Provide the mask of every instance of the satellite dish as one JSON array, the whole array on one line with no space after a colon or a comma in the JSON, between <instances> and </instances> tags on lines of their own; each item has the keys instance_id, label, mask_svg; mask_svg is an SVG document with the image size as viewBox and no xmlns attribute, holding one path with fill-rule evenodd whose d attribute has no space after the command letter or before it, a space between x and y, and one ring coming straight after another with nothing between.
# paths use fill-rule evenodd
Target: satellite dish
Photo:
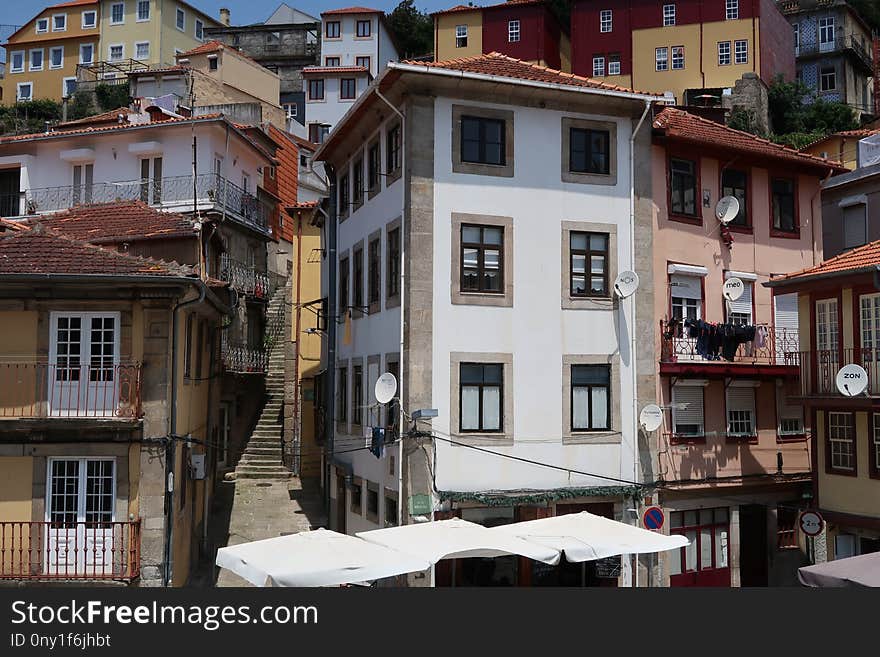
<instances>
[{"instance_id":1,"label":"satellite dish","mask_svg":"<svg viewBox=\"0 0 880 657\"><path fill-rule=\"evenodd\" d=\"M729 301L736 301L743 295L745 287L743 281L740 279L735 277L731 277L724 282L723 289L723 297Z\"/></svg>"},{"instance_id":2,"label":"satellite dish","mask_svg":"<svg viewBox=\"0 0 880 657\"><path fill-rule=\"evenodd\" d=\"M853 397L861 394L866 390L868 383L868 375L865 369L857 364L852 363L846 365L839 370L836 376L836 386L838 391L844 396Z\"/></svg>"},{"instance_id":3,"label":"satellite dish","mask_svg":"<svg viewBox=\"0 0 880 657\"><path fill-rule=\"evenodd\" d=\"M649 404L642 408L639 417L639 423L646 431L651 432L656 430L662 425L663 416L661 408L655 404Z\"/></svg>"},{"instance_id":4,"label":"satellite dish","mask_svg":"<svg viewBox=\"0 0 880 657\"><path fill-rule=\"evenodd\" d=\"M638 289L639 283L639 277L635 272L629 271L624 271L617 276L614 283L614 291L622 298L626 298L630 296Z\"/></svg>"},{"instance_id":5,"label":"satellite dish","mask_svg":"<svg viewBox=\"0 0 880 657\"><path fill-rule=\"evenodd\" d=\"M385 372L377 380L374 387L374 392L377 402L384 404L392 400L397 392L397 380L391 372Z\"/></svg>"},{"instance_id":6,"label":"satellite dish","mask_svg":"<svg viewBox=\"0 0 880 657\"><path fill-rule=\"evenodd\" d=\"M740 208L740 204L737 198L733 196L725 196L720 199L716 205L716 216L721 223L726 225L735 219L739 212Z\"/></svg>"}]
</instances>

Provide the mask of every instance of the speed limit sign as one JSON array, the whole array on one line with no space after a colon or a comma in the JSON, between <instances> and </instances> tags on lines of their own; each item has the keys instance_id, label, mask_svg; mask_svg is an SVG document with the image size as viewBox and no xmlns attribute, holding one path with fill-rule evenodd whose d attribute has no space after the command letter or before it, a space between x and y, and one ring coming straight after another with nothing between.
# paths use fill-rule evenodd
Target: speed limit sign
<instances>
[{"instance_id":1,"label":"speed limit sign","mask_svg":"<svg viewBox=\"0 0 880 657\"><path fill-rule=\"evenodd\" d=\"M815 511L808 510L800 513L799 520L799 525L803 533L808 536L813 537L818 536L822 532L824 525L824 521L821 515Z\"/></svg>"}]
</instances>

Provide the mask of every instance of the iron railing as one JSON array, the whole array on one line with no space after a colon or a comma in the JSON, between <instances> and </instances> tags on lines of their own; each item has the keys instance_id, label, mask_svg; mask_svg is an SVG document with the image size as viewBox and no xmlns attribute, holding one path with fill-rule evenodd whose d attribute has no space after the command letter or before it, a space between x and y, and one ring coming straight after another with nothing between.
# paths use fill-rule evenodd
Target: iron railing
<instances>
[{"instance_id":1,"label":"iron railing","mask_svg":"<svg viewBox=\"0 0 880 657\"><path fill-rule=\"evenodd\" d=\"M836 384L836 378L839 370L845 365L854 363L864 368L868 377L866 393L871 396L880 396L880 349L862 348L806 351L799 354L801 391L804 396L831 396L840 397Z\"/></svg>"},{"instance_id":2,"label":"iron railing","mask_svg":"<svg viewBox=\"0 0 880 657\"><path fill-rule=\"evenodd\" d=\"M796 330L765 327L766 335L762 346L753 341L740 344L737 348L732 362L757 365L772 365L795 366L800 362L799 337ZM688 329L679 322L660 321L661 337L661 363L688 363L692 362L707 363L731 363L723 358L711 359L702 354L697 338L688 337Z\"/></svg>"},{"instance_id":3,"label":"iron railing","mask_svg":"<svg viewBox=\"0 0 880 657\"><path fill-rule=\"evenodd\" d=\"M233 219L263 233L267 233L272 209L269 205L221 176L209 173L193 176L182 176L74 185L32 189L0 196L0 206L3 217L21 217L61 211L77 206L138 200L163 210L182 212L194 210L225 212Z\"/></svg>"},{"instance_id":4,"label":"iron railing","mask_svg":"<svg viewBox=\"0 0 880 657\"><path fill-rule=\"evenodd\" d=\"M803 41L795 47L795 53L798 57L837 52L847 50L851 50L865 67L873 69L873 55L857 38L852 34L844 36L838 37L831 41L821 41L817 39L805 42Z\"/></svg>"},{"instance_id":5,"label":"iron railing","mask_svg":"<svg viewBox=\"0 0 880 657\"><path fill-rule=\"evenodd\" d=\"M141 417L141 365L137 363L126 364L84 365L73 362L67 364L23 362L1 362L0 367L0 418L111 418L136 419Z\"/></svg>"},{"instance_id":6,"label":"iron railing","mask_svg":"<svg viewBox=\"0 0 880 657\"><path fill-rule=\"evenodd\" d=\"M228 372L233 373L265 373L268 367L268 352L263 349L254 348L240 344L231 344L224 342L221 351L224 369Z\"/></svg>"},{"instance_id":7,"label":"iron railing","mask_svg":"<svg viewBox=\"0 0 880 657\"><path fill-rule=\"evenodd\" d=\"M221 257L219 278L224 281L229 282L232 288L243 294L253 296L257 298L264 299L270 295L270 286L268 273L258 270L253 266L231 258L225 252Z\"/></svg>"},{"instance_id":8,"label":"iron railing","mask_svg":"<svg viewBox=\"0 0 880 657\"><path fill-rule=\"evenodd\" d=\"M0 579L33 580L132 580L140 576L140 520L123 522L62 522L40 521L0 521Z\"/></svg>"}]
</instances>

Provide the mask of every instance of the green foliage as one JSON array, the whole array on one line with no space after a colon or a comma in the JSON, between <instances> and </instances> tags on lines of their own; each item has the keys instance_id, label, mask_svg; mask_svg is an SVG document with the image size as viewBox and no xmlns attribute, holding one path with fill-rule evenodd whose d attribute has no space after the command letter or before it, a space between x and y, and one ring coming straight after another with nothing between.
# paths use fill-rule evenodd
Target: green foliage
<instances>
[{"instance_id":1,"label":"green foliage","mask_svg":"<svg viewBox=\"0 0 880 657\"><path fill-rule=\"evenodd\" d=\"M780 75L770 86L768 94L770 122L774 133L771 138L777 142L800 148L828 134L858 128L858 122L852 109L845 104L817 97L815 91L799 80L787 82Z\"/></svg>"},{"instance_id":2,"label":"green foliage","mask_svg":"<svg viewBox=\"0 0 880 657\"><path fill-rule=\"evenodd\" d=\"M40 132L46 129L46 122L53 123L58 121L61 116L61 107L59 103L48 99L17 102L12 105L0 107L0 128L4 134Z\"/></svg>"},{"instance_id":3,"label":"green foliage","mask_svg":"<svg viewBox=\"0 0 880 657\"><path fill-rule=\"evenodd\" d=\"M790 133L781 135L777 134L770 135L770 139L777 143L792 147L799 150L815 142L824 137L828 133L816 132L799 132L797 133Z\"/></svg>"},{"instance_id":4,"label":"green foliage","mask_svg":"<svg viewBox=\"0 0 880 657\"><path fill-rule=\"evenodd\" d=\"M87 92L78 91L68 100L67 120L74 120L83 118L96 114L91 94Z\"/></svg>"},{"instance_id":5,"label":"green foliage","mask_svg":"<svg viewBox=\"0 0 880 657\"><path fill-rule=\"evenodd\" d=\"M415 6L415 0L402 0L387 18L391 31L400 50L401 57L405 59L427 55L433 53L433 19L427 14L418 10Z\"/></svg>"},{"instance_id":6,"label":"green foliage","mask_svg":"<svg viewBox=\"0 0 880 657\"><path fill-rule=\"evenodd\" d=\"M129 87L127 81L125 84L119 85L98 84L95 88L95 94L100 110L104 112L126 106L130 104Z\"/></svg>"},{"instance_id":7,"label":"green foliage","mask_svg":"<svg viewBox=\"0 0 880 657\"><path fill-rule=\"evenodd\" d=\"M764 136L759 128L755 110L738 107L732 111L728 121L728 126L734 129L762 136Z\"/></svg>"},{"instance_id":8,"label":"green foliage","mask_svg":"<svg viewBox=\"0 0 880 657\"><path fill-rule=\"evenodd\" d=\"M560 22L566 29L570 29L570 22L571 0L548 0L548 4L551 10L556 15Z\"/></svg>"}]
</instances>

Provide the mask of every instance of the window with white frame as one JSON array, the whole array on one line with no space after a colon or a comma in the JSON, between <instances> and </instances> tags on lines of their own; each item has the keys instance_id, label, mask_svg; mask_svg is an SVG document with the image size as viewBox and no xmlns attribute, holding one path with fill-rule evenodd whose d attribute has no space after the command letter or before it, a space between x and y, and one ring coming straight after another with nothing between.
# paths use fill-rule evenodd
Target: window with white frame
<instances>
[{"instance_id":1,"label":"window with white frame","mask_svg":"<svg viewBox=\"0 0 880 657\"><path fill-rule=\"evenodd\" d=\"M150 59L150 42L135 42L135 59L141 61Z\"/></svg>"},{"instance_id":2,"label":"window with white frame","mask_svg":"<svg viewBox=\"0 0 880 657\"><path fill-rule=\"evenodd\" d=\"M749 280L743 280L743 292L741 296L734 301L726 301L727 315L727 319L728 323L736 325L753 325L752 305L753 289L753 282Z\"/></svg>"},{"instance_id":3,"label":"window with white frame","mask_svg":"<svg viewBox=\"0 0 880 657\"><path fill-rule=\"evenodd\" d=\"M724 41L722 42L718 42L717 46L718 52L718 65L731 65L731 41Z\"/></svg>"},{"instance_id":4,"label":"window with white frame","mask_svg":"<svg viewBox=\"0 0 880 657\"><path fill-rule=\"evenodd\" d=\"M605 33L612 32L613 25L612 10L601 10L600 15L600 32Z\"/></svg>"},{"instance_id":5,"label":"window with white frame","mask_svg":"<svg viewBox=\"0 0 880 657\"><path fill-rule=\"evenodd\" d=\"M16 100L20 102L21 101L29 101L33 99L33 82L25 82L23 83L18 83L17 86Z\"/></svg>"},{"instance_id":6,"label":"window with white frame","mask_svg":"<svg viewBox=\"0 0 880 657\"><path fill-rule=\"evenodd\" d=\"M176 28L181 31L185 30L185 11L181 8L176 8Z\"/></svg>"},{"instance_id":7,"label":"window with white frame","mask_svg":"<svg viewBox=\"0 0 880 657\"><path fill-rule=\"evenodd\" d=\"M63 67L64 50L63 46L49 48L49 69L58 69Z\"/></svg>"},{"instance_id":8,"label":"window with white frame","mask_svg":"<svg viewBox=\"0 0 880 657\"><path fill-rule=\"evenodd\" d=\"M735 20L739 18L739 4L738 0L726 0L726 20Z\"/></svg>"},{"instance_id":9,"label":"window with white frame","mask_svg":"<svg viewBox=\"0 0 880 657\"><path fill-rule=\"evenodd\" d=\"M11 52L9 57L10 73L19 73L24 72L25 64L24 66L25 58L25 51L15 51Z\"/></svg>"},{"instance_id":10,"label":"window with white frame","mask_svg":"<svg viewBox=\"0 0 880 657\"><path fill-rule=\"evenodd\" d=\"M43 49L35 49L30 51L29 71L43 71L43 65L44 53Z\"/></svg>"},{"instance_id":11,"label":"window with white frame","mask_svg":"<svg viewBox=\"0 0 880 657\"><path fill-rule=\"evenodd\" d=\"M833 50L835 39L835 20L833 16L832 17L819 18L819 50L823 52Z\"/></svg>"},{"instance_id":12,"label":"window with white frame","mask_svg":"<svg viewBox=\"0 0 880 657\"><path fill-rule=\"evenodd\" d=\"M62 84L62 97L70 97L74 94L76 90L77 77L64 77Z\"/></svg>"},{"instance_id":13,"label":"window with white frame","mask_svg":"<svg viewBox=\"0 0 880 657\"><path fill-rule=\"evenodd\" d=\"M820 352L834 353L835 357L838 349L839 334L838 329L838 306L836 298L816 300L816 349ZM820 358L825 354L819 353Z\"/></svg>"},{"instance_id":14,"label":"window with white frame","mask_svg":"<svg viewBox=\"0 0 880 657\"><path fill-rule=\"evenodd\" d=\"M685 53L684 46L673 46L671 50L672 50L672 70L683 70L685 67Z\"/></svg>"},{"instance_id":15,"label":"window with white frame","mask_svg":"<svg viewBox=\"0 0 880 657\"><path fill-rule=\"evenodd\" d=\"M676 4L664 4L663 7L663 26L674 26L676 23Z\"/></svg>"},{"instance_id":16,"label":"window with white frame","mask_svg":"<svg viewBox=\"0 0 880 657\"><path fill-rule=\"evenodd\" d=\"M52 20L52 31L55 32L66 31L67 25L67 14L59 14L57 15L53 15Z\"/></svg>"},{"instance_id":17,"label":"window with white frame","mask_svg":"<svg viewBox=\"0 0 880 657\"><path fill-rule=\"evenodd\" d=\"M124 44L115 44L109 46L108 50L109 56L110 61L121 61L124 57Z\"/></svg>"},{"instance_id":18,"label":"window with white frame","mask_svg":"<svg viewBox=\"0 0 880 657\"><path fill-rule=\"evenodd\" d=\"M290 103L283 105L285 111L286 119L293 119L297 117L297 107L296 103Z\"/></svg>"},{"instance_id":19,"label":"window with white frame","mask_svg":"<svg viewBox=\"0 0 880 657\"><path fill-rule=\"evenodd\" d=\"M80 49L79 64L89 64L93 63L94 59L94 44L81 44Z\"/></svg>"},{"instance_id":20,"label":"window with white frame","mask_svg":"<svg viewBox=\"0 0 880 657\"><path fill-rule=\"evenodd\" d=\"M836 82L836 68L832 65L830 66L825 66L821 67L819 76L820 80L819 89L823 92L836 90L837 87Z\"/></svg>"},{"instance_id":21,"label":"window with white frame","mask_svg":"<svg viewBox=\"0 0 880 657\"><path fill-rule=\"evenodd\" d=\"M702 310L702 277L679 274L672 274L669 280L672 318L679 321L700 319Z\"/></svg>"},{"instance_id":22,"label":"window with white frame","mask_svg":"<svg viewBox=\"0 0 880 657\"><path fill-rule=\"evenodd\" d=\"M123 24L124 22L125 5L122 2L111 4L110 24L113 25Z\"/></svg>"},{"instance_id":23,"label":"window with white frame","mask_svg":"<svg viewBox=\"0 0 880 657\"><path fill-rule=\"evenodd\" d=\"M90 29L96 27L97 23L96 18L98 13L94 10L90 10L88 11L83 11L81 15L81 27L84 29Z\"/></svg>"},{"instance_id":24,"label":"window with white frame","mask_svg":"<svg viewBox=\"0 0 880 657\"><path fill-rule=\"evenodd\" d=\"M203 40L204 32L204 25L203 21L199 19L195 19L195 24L194 35L196 39L200 41Z\"/></svg>"},{"instance_id":25,"label":"window with white frame","mask_svg":"<svg viewBox=\"0 0 880 657\"><path fill-rule=\"evenodd\" d=\"M48 32L49 28L49 18L42 18L36 20L35 29L36 33L44 33Z\"/></svg>"},{"instance_id":26,"label":"window with white frame","mask_svg":"<svg viewBox=\"0 0 880 657\"><path fill-rule=\"evenodd\" d=\"M876 380L880 370L880 294L860 295L860 316L862 363L869 375L869 379Z\"/></svg>"},{"instance_id":27,"label":"window with white frame","mask_svg":"<svg viewBox=\"0 0 880 657\"><path fill-rule=\"evenodd\" d=\"M755 388L750 386L741 386L729 385L726 391L727 425L727 436L736 438L757 436L756 421L756 411Z\"/></svg>"},{"instance_id":28,"label":"window with white frame","mask_svg":"<svg viewBox=\"0 0 880 657\"><path fill-rule=\"evenodd\" d=\"M520 40L520 20L510 20L508 23L508 39L510 43L519 42Z\"/></svg>"},{"instance_id":29,"label":"window with white frame","mask_svg":"<svg viewBox=\"0 0 880 657\"><path fill-rule=\"evenodd\" d=\"M744 64L748 63L748 40L736 40L734 54L735 58L734 60L736 64Z\"/></svg>"},{"instance_id":30,"label":"window with white frame","mask_svg":"<svg viewBox=\"0 0 880 657\"><path fill-rule=\"evenodd\" d=\"M657 47L655 50L655 71L664 71L668 70L668 47Z\"/></svg>"},{"instance_id":31,"label":"window with white frame","mask_svg":"<svg viewBox=\"0 0 880 657\"><path fill-rule=\"evenodd\" d=\"M593 56L593 77L601 77L605 75L605 56Z\"/></svg>"},{"instance_id":32,"label":"window with white frame","mask_svg":"<svg viewBox=\"0 0 880 657\"><path fill-rule=\"evenodd\" d=\"M795 23L793 26L793 34L795 53L796 57L799 53L800 45L800 33L799 24Z\"/></svg>"},{"instance_id":33,"label":"window with white frame","mask_svg":"<svg viewBox=\"0 0 880 657\"><path fill-rule=\"evenodd\" d=\"M853 412L836 412L828 411L828 420L827 424L830 458L830 466L832 470L853 471L855 467L855 417Z\"/></svg>"},{"instance_id":34,"label":"window with white frame","mask_svg":"<svg viewBox=\"0 0 880 657\"><path fill-rule=\"evenodd\" d=\"M872 437L872 455L875 472L880 472L880 413L874 412L872 419L873 434Z\"/></svg>"},{"instance_id":35,"label":"window with white frame","mask_svg":"<svg viewBox=\"0 0 880 657\"><path fill-rule=\"evenodd\" d=\"M684 438L691 437L704 437L704 388L700 385L673 385L672 390L672 415L673 433L678 437Z\"/></svg>"},{"instance_id":36,"label":"window with white frame","mask_svg":"<svg viewBox=\"0 0 880 657\"><path fill-rule=\"evenodd\" d=\"M150 17L150 10L151 0L137 0L137 22L149 21Z\"/></svg>"},{"instance_id":37,"label":"window with white frame","mask_svg":"<svg viewBox=\"0 0 880 657\"><path fill-rule=\"evenodd\" d=\"M621 75L621 65L620 54L610 54L608 60L608 75Z\"/></svg>"},{"instance_id":38,"label":"window with white frame","mask_svg":"<svg viewBox=\"0 0 880 657\"><path fill-rule=\"evenodd\" d=\"M456 40L455 45L456 48L462 48L467 47L468 43L468 25L456 25L456 32L455 36Z\"/></svg>"}]
</instances>

